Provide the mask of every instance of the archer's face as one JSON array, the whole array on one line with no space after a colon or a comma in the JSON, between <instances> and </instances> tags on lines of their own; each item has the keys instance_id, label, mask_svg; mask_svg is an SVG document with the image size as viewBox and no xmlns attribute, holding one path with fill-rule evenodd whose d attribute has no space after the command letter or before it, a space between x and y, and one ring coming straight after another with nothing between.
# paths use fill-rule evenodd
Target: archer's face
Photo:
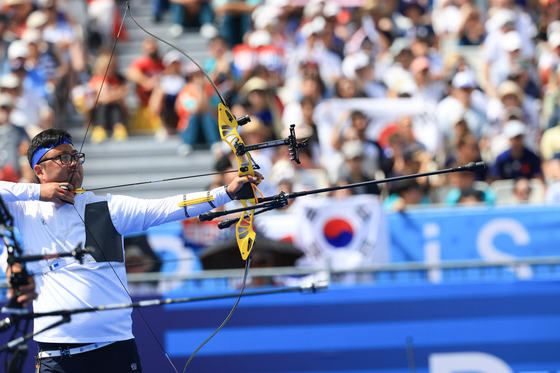
<instances>
[{"instance_id":1,"label":"archer's face","mask_svg":"<svg viewBox=\"0 0 560 373\"><path fill-rule=\"evenodd\" d=\"M36 165L34 170L41 183L54 182L70 182L76 189L82 187L83 177L83 166L81 163L74 161L69 165L63 165L60 160L58 157L57 159L49 160ZM61 145L60 145L46 153L42 159L52 158L62 154L69 154L73 155L79 152L70 144L66 143Z\"/></svg>"}]
</instances>

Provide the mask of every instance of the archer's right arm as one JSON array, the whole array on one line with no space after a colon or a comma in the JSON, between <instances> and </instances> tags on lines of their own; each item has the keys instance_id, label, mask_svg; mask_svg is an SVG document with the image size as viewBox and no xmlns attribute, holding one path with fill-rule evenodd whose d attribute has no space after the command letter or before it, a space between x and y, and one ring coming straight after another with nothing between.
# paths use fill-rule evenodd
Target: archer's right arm
<instances>
[{"instance_id":1,"label":"archer's right arm","mask_svg":"<svg viewBox=\"0 0 560 373\"><path fill-rule=\"evenodd\" d=\"M61 189L61 186L66 186L71 189L70 183L60 182L46 183L42 184L26 183L15 183L3 181L0 181L0 195L5 202L9 203L19 201L32 201L39 200L47 202L52 202L58 205L62 204L63 202L74 203L74 195L69 191Z\"/></svg>"}]
</instances>

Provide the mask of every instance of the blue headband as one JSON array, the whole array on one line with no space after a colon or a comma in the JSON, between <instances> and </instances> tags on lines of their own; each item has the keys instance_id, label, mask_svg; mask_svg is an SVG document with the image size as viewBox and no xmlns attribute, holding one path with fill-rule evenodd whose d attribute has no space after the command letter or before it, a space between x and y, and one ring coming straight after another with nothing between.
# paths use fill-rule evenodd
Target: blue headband
<instances>
[{"instance_id":1,"label":"blue headband","mask_svg":"<svg viewBox=\"0 0 560 373\"><path fill-rule=\"evenodd\" d=\"M66 137L63 137L60 141L48 147L41 147L36 150L33 155L32 160L32 169L35 169L34 168L45 154L54 148L60 145L67 143L72 145L73 146L72 142Z\"/></svg>"}]
</instances>

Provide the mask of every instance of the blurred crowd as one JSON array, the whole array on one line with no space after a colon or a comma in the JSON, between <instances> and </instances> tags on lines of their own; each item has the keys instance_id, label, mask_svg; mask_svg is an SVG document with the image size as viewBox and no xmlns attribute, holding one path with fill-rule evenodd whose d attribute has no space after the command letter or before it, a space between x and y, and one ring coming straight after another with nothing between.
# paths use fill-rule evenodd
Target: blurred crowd
<instances>
[{"instance_id":1,"label":"blurred crowd","mask_svg":"<svg viewBox=\"0 0 560 373\"><path fill-rule=\"evenodd\" d=\"M252 156L266 178L261 188L264 194L275 193L279 184L286 192L432 171L484 160L489 169L478 173L462 172L338 191L335 195L380 194L388 210L402 210L408 205L431 203L498 203L507 194L511 202L560 201L560 130L559 124L560 0L250 0L150 0L152 22L168 24L168 37L175 41L196 30L207 42L207 58L200 62L237 118L249 114L251 121L240 130L246 144L286 138L293 123L299 139L309 138L309 146L301 150L299 166L289 162L289 154L283 147L254 151ZM123 67L111 50L121 22L120 4L114 0L1 0L0 21L0 179L33 181L33 176L22 157L31 136L50 126L64 127L71 112L83 114L85 125L92 124L90 142L121 141L140 133L153 135L158 141L180 138L178 156L185 156L202 147L210 149L221 171L236 166L219 138L216 106L221 99L196 65L174 50L163 53L156 39L143 39L141 55ZM120 35L126 41L126 29Z\"/></svg>"}]
</instances>

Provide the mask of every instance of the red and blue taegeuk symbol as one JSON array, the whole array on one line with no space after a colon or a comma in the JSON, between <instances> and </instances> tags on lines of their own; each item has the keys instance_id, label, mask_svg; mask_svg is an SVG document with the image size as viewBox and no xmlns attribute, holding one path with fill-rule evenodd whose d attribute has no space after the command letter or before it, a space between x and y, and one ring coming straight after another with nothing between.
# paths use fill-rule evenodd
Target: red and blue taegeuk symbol
<instances>
[{"instance_id":1,"label":"red and blue taegeuk symbol","mask_svg":"<svg viewBox=\"0 0 560 373\"><path fill-rule=\"evenodd\" d=\"M325 238L329 244L335 247L342 247L346 246L350 243L352 239L354 234L352 226L349 222L343 219L339 218L332 218L326 222L323 229Z\"/></svg>"}]
</instances>

